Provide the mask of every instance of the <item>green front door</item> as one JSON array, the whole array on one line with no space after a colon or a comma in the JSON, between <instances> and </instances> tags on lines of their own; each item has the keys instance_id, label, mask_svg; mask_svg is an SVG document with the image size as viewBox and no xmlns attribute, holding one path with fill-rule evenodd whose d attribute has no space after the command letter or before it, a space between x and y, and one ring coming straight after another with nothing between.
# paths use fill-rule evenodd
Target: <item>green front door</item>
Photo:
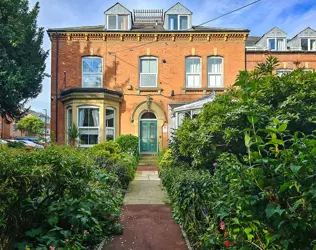
<instances>
[{"instance_id":1,"label":"green front door","mask_svg":"<svg viewBox=\"0 0 316 250\"><path fill-rule=\"evenodd\" d=\"M141 120L140 123L140 152L157 152L157 121L155 120Z\"/></svg>"}]
</instances>

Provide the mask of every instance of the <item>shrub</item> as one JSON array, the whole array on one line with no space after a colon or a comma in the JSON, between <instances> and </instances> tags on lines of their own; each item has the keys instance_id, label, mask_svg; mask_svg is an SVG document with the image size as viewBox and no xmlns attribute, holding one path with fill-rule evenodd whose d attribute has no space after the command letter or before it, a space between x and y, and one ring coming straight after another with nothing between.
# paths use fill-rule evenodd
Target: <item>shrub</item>
<instances>
[{"instance_id":1,"label":"shrub","mask_svg":"<svg viewBox=\"0 0 316 250\"><path fill-rule=\"evenodd\" d=\"M116 140L116 144L117 142L120 146L123 152L133 155L134 157L138 157L139 147L139 139L137 136L129 135L120 135Z\"/></svg>"},{"instance_id":2,"label":"shrub","mask_svg":"<svg viewBox=\"0 0 316 250\"><path fill-rule=\"evenodd\" d=\"M50 246L66 249L84 249L88 246L98 243L105 236L121 230L117 221L120 213L120 206L122 202L122 198L117 177L106 173L95 165L94 161L87 156L87 151L65 147L50 147L45 150L28 152L9 149L0 151L0 197L1 201L0 208L0 249L27 248L46 249Z\"/></svg>"},{"instance_id":3,"label":"shrub","mask_svg":"<svg viewBox=\"0 0 316 250\"><path fill-rule=\"evenodd\" d=\"M26 149L26 146L21 142L13 141L15 142L9 142L7 143L7 147L11 148L15 148Z\"/></svg>"},{"instance_id":4,"label":"shrub","mask_svg":"<svg viewBox=\"0 0 316 250\"><path fill-rule=\"evenodd\" d=\"M129 154L122 152L120 147L118 143L111 141L103 142L94 146L89 149L90 153L90 156L94 159L96 163L101 169L105 169L109 173L117 175L121 184L123 188L126 188L129 182L134 179L135 171L137 166L137 162L135 158Z\"/></svg>"}]
</instances>

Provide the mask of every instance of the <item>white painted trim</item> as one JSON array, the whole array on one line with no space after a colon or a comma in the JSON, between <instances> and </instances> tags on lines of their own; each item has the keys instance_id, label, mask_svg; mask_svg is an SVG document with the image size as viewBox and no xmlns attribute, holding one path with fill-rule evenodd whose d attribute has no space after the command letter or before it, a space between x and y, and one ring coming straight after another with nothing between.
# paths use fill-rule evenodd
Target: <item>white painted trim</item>
<instances>
[{"instance_id":1,"label":"white painted trim","mask_svg":"<svg viewBox=\"0 0 316 250\"><path fill-rule=\"evenodd\" d=\"M287 42L285 37L267 37L267 46L268 50L273 51L286 51L287 49ZM284 49L277 49L277 40L280 39L278 40L282 39L284 43ZM269 42L269 40L275 40L275 49L270 49Z\"/></svg>"},{"instance_id":2,"label":"white painted trim","mask_svg":"<svg viewBox=\"0 0 316 250\"><path fill-rule=\"evenodd\" d=\"M300 37L300 46L301 50L303 50L302 47L302 39L306 39L308 43L308 50L306 51L316 51L316 48L315 50L311 50L310 45L310 40L316 40L316 37Z\"/></svg>"},{"instance_id":3,"label":"white painted trim","mask_svg":"<svg viewBox=\"0 0 316 250\"><path fill-rule=\"evenodd\" d=\"M113 141L115 141L116 137L116 111L115 109L111 107L107 107L105 110L105 140L107 140L107 126L106 122L107 124L106 120L107 122L106 117L106 111L109 110L113 110L114 112L113 124L113 128L111 127L108 128L115 130L114 131L113 135L114 135Z\"/></svg>"},{"instance_id":4,"label":"white painted trim","mask_svg":"<svg viewBox=\"0 0 316 250\"><path fill-rule=\"evenodd\" d=\"M158 57L152 56L143 56L139 57L139 86L139 87L148 88L157 88L158 86L158 80L159 64ZM142 73L140 72L141 70L141 61L142 59L146 60L147 59L152 59L156 60L157 64L157 72L155 73ZM142 86L141 77L141 75L145 75L146 74L156 75L156 85L154 86Z\"/></svg>"},{"instance_id":5,"label":"white painted trim","mask_svg":"<svg viewBox=\"0 0 316 250\"><path fill-rule=\"evenodd\" d=\"M224 58L220 56L208 56L207 59L207 84L208 88L219 88L224 87ZM221 74L217 73L212 73L208 72L209 60L209 58L218 58L222 59L222 64L221 62L222 70ZM209 79L209 75L221 75L222 83L221 81L221 86L210 86Z\"/></svg>"},{"instance_id":6,"label":"white painted trim","mask_svg":"<svg viewBox=\"0 0 316 250\"><path fill-rule=\"evenodd\" d=\"M130 14L106 14L106 20L107 30L124 30L122 29L118 29L118 16L127 16L127 22L128 20L127 26L128 26L126 30L130 30L131 24L130 22L131 16ZM110 29L109 26L108 17L111 16L116 16L116 28L114 29Z\"/></svg>"}]
</instances>

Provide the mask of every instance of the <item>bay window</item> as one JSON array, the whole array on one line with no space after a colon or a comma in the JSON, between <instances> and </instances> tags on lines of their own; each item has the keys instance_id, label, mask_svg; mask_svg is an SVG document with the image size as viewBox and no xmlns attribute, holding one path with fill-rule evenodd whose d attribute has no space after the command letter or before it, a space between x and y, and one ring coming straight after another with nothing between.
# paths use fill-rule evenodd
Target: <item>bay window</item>
<instances>
[{"instance_id":1,"label":"bay window","mask_svg":"<svg viewBox=\"0 0 316 250\"><path fill-rule=\"evenodd\" d=\"M140 87L157 87L158 64L158 61L156 57L141 57L140 60Z\"/></svg>"},{"instance_id":2,"label":"bay window","mask_svg":"<svg viewBox=\"0 0 316 250\"><path fill-rule=\"evenodd\" d=\"M269 38L268 41L268 49L270 50L281 51L286 49L285 42L285 38Z\"/></svg>"},{"instance_id":3,"label":"bay window","mask_svg":"<svg viewBox=\"0 0 316 250\"><path fill-rule=\"evenodd\" d=\"M99 133L100 129L99 116L99 108L95 107L82 107L78 108L78 127L80 134L80 145L83 146L91 146L95 144L99 143Z\"/></svg>"},{"instance_id":4,"label":"bay window","mask_svg":"<svg viewBox=\"0 0 316 250\"><path fill-rule=\"evenodd\" d=\"M200 88L201 86L201 59L198 57L188 57L185 59L186 75L186 87L189 88Z\"/></svg>"},{"instance_id":5,"label":"bay window","mask_svg":"<svg viewBox=\"0 0 316 250\"><path fill-rule=\"evenodd\" d=\"M115 110L112 108L107 108L106 111L106 141L113 140L115 140Z\"/></svg>"},{"instance_id":6,"label":"bay window","mask_svg":"<svg viewBox=\"0 0 316 250\"><path fill-rule=\"evenodd\" d=\"M98 57L83 57L82 60L82 87L102 87L102 58Z\"/></svg>"},{"instance_id":7,"label":"bay window","mask_svg":"<svg viewBox=\"0 0 316 250\"><path fill-rule=\"evenodd\" d=\"M208 87L212 88L213 87L217 88L219 87L223 87L223 58L221 57L208 57Z\"/></svg>"}]
</instances>

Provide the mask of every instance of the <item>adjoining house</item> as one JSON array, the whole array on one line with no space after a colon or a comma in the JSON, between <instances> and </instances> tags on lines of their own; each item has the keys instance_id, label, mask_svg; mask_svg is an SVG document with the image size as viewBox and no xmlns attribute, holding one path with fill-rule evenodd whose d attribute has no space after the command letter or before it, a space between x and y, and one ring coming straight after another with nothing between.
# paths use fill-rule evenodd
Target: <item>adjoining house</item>
<instances>
[{"instance_id":1,"label":"adjoining house","mask_svg":"<svg viewBox=\"0 0 316 250\"><path fill-rule=\"evenodd\" d=\"M267 32L262 37L248 36L246 43L246 57L247 61L246 66L247 70L253 70L258 62L263 62L270 54L279 58L280 65L276 73L279 75L289 72L299 67L304 67L306 71L314 71L316 67L316 31L309 27L300 32L291 39L288 40L287 33L276 27Z\"/></svg>"},{"instance_id":2,"label":"adjoining house","mask_svg":"<svg viewBox=\"0 0 316 250\"><path fill-rule=\"evenodd\" d=\"M59 144L67 143L67 132L72 124L77 125L81 133L80 140L82 147L89 147L106 140L113 140L121 134L132 134L140 137L140 153L154 153L167 147L170 131L178 126L172 114L176 114L173 110L180 106L208 96L214 92L222 92L233 84L239 71L245 69L245 44L249 31L248 29L193 26L194 14L179 2L166 11L160 10L137 10L131 11L118 3L104 11L104 23L100 25L64 28L52 28L47 31L52 43L51 120L51 127Z\"/></svg>"}]
</instances>

